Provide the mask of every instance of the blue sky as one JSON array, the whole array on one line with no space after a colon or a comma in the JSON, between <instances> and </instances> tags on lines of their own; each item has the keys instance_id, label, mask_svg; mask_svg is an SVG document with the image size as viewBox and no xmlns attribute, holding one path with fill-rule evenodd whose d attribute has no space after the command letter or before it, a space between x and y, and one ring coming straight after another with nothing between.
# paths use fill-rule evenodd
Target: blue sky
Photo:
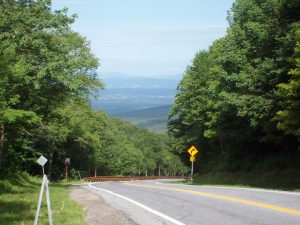
<instances>
[{"instance_id":1,"label":"blue sky","mask_svg":"<svg viewBox=\"0 0 300 225\"><path fill-rule=\"evenodd\" d=\"M132 76L143 76L150 77L173 76L183 74L187 65L189 65L196 52L203 49L207 49L210 44L215 40L225 35L228 24L226 20L227 12L231 6L234 0L123 0L53 0L53 9L69 8L70 14L76 13L79 16L72 28L88 39L91 43L92 50L100 60L101 65L99 69L100 76L113 73L124 74Z\"/></svg>"}]
</instances>

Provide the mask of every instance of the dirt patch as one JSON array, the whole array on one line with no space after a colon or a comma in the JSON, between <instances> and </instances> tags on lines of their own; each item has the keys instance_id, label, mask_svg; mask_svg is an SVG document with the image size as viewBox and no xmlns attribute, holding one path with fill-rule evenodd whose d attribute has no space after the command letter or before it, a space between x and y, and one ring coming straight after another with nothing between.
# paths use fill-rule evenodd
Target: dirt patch
<instances>
[{"instance_id":1,"label":"dirt patch","mask_svg":"<svg viewBox=\"0 0 300 225\"><path fill-rule=\"evenodd\" d=\"M70 197L84 206L86 216L85 221L90 225L100 225L98 224L105 225L138 225L134 221L129 218L122 212L115 209L104 201L100 196L79 186L77 187L72 187Z\"/></svg>"}]
</instances>

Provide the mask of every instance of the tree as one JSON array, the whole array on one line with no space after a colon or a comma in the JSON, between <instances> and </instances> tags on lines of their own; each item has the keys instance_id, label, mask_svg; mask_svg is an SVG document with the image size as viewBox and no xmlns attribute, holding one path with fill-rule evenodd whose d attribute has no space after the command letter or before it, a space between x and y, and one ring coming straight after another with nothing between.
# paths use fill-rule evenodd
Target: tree
<instances>
[{"instance_id":1,"label":"tree","mask_svg":"<svg viewBox=\"0 0 300 225\"><path fill-rule=\"evenodd\" d=\"M291 77L288 83L282 83L278 85L277 95L283 99L280 103L282 107L282 110L278 111L275 117L276 120L279 121L277 125L278 129L282 130L288 134L293 134L300 137L300 116L299 118L300 112L300 30L298 30L297 34L296 32L298 42L295 50L295 68L290 71L289 74Z\"/></svg>"},{"instance_id":2,"label":"tree","mask_svg":"<svg viewBox=\"0 0 300 225\"><path fill-rule=\"evenodd\" d=\"M298 120L295 116L299 113L298 104L297 67L293 58L293 50L296 44L295 30L300 28L299 15L295 12L299 11L300 5L297 1L284 1L270 0L266 1L250 0L236 0L231 9L228 16L229 26L226 36L214 42L207 51L200 51L194 58L192 64L187 69L177 88L175 103L170 115L169 132L173 137L174 147L180 153L192 145L202 146L203 150L202 156L207 162L219 159L224 169L236 170L243 169L253 169L256 163L247 163L262 161L266 158L278 154L296 154L297 141L296 137L299 127ZM180 155L187 162L187 158L184 153Z\"/></svg>"},{"instance_id":3,"label":"tree","mask_svg":"<svg viewBox=\"0 0 300 225\"><path fill-rule=\"evenodd\" d=\"M53 126L51 120L56 120L54 112L68 101L76 96L80 95L86 97L95 90L101 88L102 84L96 75L96 69L98 65L98 60L91 52L87 41L79 35L71 30L70 25L75 21L75 16L68 17L66 8L62 11L50 12L51 1L38 1L28 0L15 1L11 0L5 1L2 0L0 11L0 58L5 60L1 62L1 76L0 81L2 85L1 91L0 122L1 133L0 142L0 161L2 161L6 141L8 143L17 135L10 135L4 131L16 125L20 121L31 124L35 121L39 121L41 127ZM9 124L9 121L15 121L15 124Z\"/></svg>"}]
</instances>

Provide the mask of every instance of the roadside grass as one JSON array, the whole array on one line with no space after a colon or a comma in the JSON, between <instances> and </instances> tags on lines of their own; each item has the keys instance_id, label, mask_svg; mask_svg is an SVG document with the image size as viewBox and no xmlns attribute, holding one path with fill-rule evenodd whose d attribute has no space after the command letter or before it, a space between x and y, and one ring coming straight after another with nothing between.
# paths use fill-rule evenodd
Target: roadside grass
<instances>
[{"instance_id":1,"label":"roadside grass","mask_svg":"<svg viewBox=\"0 0 300 225\"><path fill-rule=\"evenodd\" d=\"M289 170L287 171L282 171L264 172L266 173L260 172L215 172L203 174L195 174L193 181L188 180L184 181L176 182L179 183L194 185L201 185L224 186L233 187L256 188L260 188L281 190L290 191L296 191L300 192L300 171Z\"/></svg>"},{"instance_id":2,"label":"roadside grass","mask_svg":"<svg viewBox=\"0 0 300 225\"><path fill-rule=\"evenodd\" d=\"M15 175L14 179L6 180L0 180L0 224L11 225L31 225L33 224L39 195L42 178L32 177L24 173ZM53 224L76 225L87 225L84 221L84 210L80 205L69 198L70 189L68 189L70 183L58 182L50 182L49 188L50 194L52 212ZM49 225L45 194L44 193L39 219L39 225Z\"/></svg>"}]
</instances>

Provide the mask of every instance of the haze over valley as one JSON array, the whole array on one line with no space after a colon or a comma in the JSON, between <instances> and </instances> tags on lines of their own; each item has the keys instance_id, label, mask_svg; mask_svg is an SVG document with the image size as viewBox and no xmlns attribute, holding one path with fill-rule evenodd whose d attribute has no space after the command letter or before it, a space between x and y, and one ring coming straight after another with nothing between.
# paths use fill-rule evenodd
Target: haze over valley
<instances>
[{"instance_id":1,"label":"haze over valley","mask_svg":"<svg viewBox=\"0 0 300 225\"><path fill-rule=\"evenodd\" d=\"M140 77L116 73L107 73L100 75L106 85L106 89L100 92L100 96L98 100L93 100L92 103L95 109L104 111L110 115L132 122L141 127L160 132L165 131L166 129L168 113L174 101L176 93L176 87L181 77L181 75L154 77L148 77L138 76Z\"/></svg>"}]
</instances>

